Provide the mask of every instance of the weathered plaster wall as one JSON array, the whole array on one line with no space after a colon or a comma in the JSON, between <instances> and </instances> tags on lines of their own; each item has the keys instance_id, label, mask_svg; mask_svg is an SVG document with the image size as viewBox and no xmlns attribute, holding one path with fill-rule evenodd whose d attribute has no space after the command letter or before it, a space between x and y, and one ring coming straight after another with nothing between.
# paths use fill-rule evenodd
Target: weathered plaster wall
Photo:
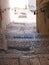
<instances>
[{"instance_id":1,"label":"weathered plaster wall","mask_svg":"<svg viewBox=\"0 0 49 65\"><path fill-rule=\"evenodd\" d=\"M10 15L9 10L5 10L9 7L9 0L1 0L1 4L2 16L2 28L5 29L7 24L8 24L10 20L10 16L8 15Z\"/></svg>"},{"instance_id":2,"label":"weathered plaster wall","mask_svg":"<svg viewBox=\"0 0 49 65\"><path fill-rule=\"evenodd\" d=\"M38 9L37 14L37 32L47 34L49 34L49 18L45 17L45 15L42 11L41 13L41 10L38 10L44 2L48 2L49 0L37 0L37 11ZM48 15L49 13L47 9Z\"/></svg>"},{"instance_id":3,"label":"weathered plaster wall","mask_svg":"<svg viewBox=\"0 0 49 65\"><path fill-rule=\"evenodd\" d=\"M0 3L0 29L1 27L1 22L2 18L1 11L1 0Z\"/></svg>"}]
</instances>

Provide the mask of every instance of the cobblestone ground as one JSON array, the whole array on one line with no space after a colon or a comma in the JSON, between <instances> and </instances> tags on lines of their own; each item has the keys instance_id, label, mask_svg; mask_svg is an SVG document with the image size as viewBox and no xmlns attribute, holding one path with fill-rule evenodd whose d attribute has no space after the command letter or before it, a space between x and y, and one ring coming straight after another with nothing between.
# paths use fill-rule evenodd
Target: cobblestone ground
<instances>
[{"instance_id":1,"label":"cobblestone ground","mask_svg":"<svg viewBox=\"0 0 49 65\"><path fill-rule=\"evenodd\" d=\"M2 34L1 32L0 37L0 65L49 65L49 35L40 34L36 33L28 34L30 33L26 34L20 35L17 36L13 34L11 37L11 33L9 36L9 32L7 36ZM20 34L20 33L19 32L19 34ZM5 36L5 37L4 38L4 36ZM5 49L6 49L6 50L5 51ZM26 49L27 49L27 50L26 51ZM24 52L24 50L25 50L25 51Z\"/></svg>"},{"instance_id":2,"label":"cobblestone ground","mask_svg":"<svg viewBox=\"0 0 49 65\"><path fill-rule=\"evenodd\" d=\"M8 47L6 53L4 50L0 49L0 65L49 65L49 40L46 40L42 41L44 40L40 41L42 40L38 41L40 40L36 41L35 40L33 41L29 41L29 38L28 40L29 42L24 41L26 42L19 42L17 41L18 42L14 41L9 40L11 41L8 40L8 46L13 46L11 47L15 46L13 47L18 46L24 46L22 45L27 46L31 46L32 47L30 51L19 51L14 48L15 49L11 48L13 49L9 48ZM9 45L12 43L14 45ZM2 46L2 45L1 44L1 46Z\"/></svg>"}]
</instances>

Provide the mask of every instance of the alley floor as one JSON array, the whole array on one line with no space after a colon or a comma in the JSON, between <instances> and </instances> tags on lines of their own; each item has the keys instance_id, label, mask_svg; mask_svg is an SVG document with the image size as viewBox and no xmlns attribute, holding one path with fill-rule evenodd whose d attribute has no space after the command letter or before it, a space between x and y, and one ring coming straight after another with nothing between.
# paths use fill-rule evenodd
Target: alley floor
<instances>
[{"instance_id":1,"label":"alley floor","mask_svg":"<svg viewBox=\"0 0 49 65\"><path fill-rule=\"evenodd\" d=\"M28 25L23 23L22 25L22 23L20 24L16 23L18 24L14 23L9 23L11 24L8 24L5 31L3 32L4 31L0 31L0 65L49 65L49 35L45 35L40 33L34 32L33 32L32 28L33 30L32 25L30 25L26 26Z\"/></svg>"},{"instance_id":2,"label":"alley floor","mask_svg":"<svg viewBox=\"0 0 49 65\"><path fill-rule=\"evenodd\" d=\"M34 33L35 36L35 39L33 38L30 39L29 37L27 41L26 38L25 39L22 38L22 40L19 38L19 40L17 39L18 41L14 40L13 39L11 40L11 39L10 40L9 39L7 41L8 44L7 44L7 51L5 52L5 50L2 49L0 49L0 65L49 65L49 36L47 35L46 36L43 36L43 39L41 35L36 36L35 34L37 33ZM26 50L24 51L24 49L22 47L24 46L24 47L30 47L30 50ZM17 48L18 46L20 49ZM22 41L22 40L24 40ZM39 37L40 36L40 37ZM44 37L45 37L45 38ZM41 38L42 38L42 39ZM22 49L21 48L22 48ZM20 50L21 49L21 50ZM23 50L22 49L23 49Z\"/></svg>"}]
</instances>

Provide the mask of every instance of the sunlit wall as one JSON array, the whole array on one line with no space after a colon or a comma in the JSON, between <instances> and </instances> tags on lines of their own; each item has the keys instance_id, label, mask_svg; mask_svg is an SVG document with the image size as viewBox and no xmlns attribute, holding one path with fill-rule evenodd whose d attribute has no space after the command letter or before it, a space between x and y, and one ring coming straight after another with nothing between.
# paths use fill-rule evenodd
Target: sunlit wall
<instances>
[{"instance_id":1,"label":"sunlit wall","mask_svg":"<svg viewBox=\"0 0 49 65\"><path fill-rule=\"evenodd\" d=\"M36 16L33 13L31 13L31 11L29 10L30 9L29 6L31 4L31 5L35 5L36 6L36 4L34 2L36 2L34 0L33 1L31 0L31 1L28 0L9 0L9 4L11 9L10 9L10 20L11 20L11 22L17 22L17 23L32 23L36 21ZM22 18L19 18L19 15L23 15L21 14L23 12L23 13L26 13L26 18L23 18L23 17ZM32 2L31 2L32 1ZM29 2L30 2L30 3ZM33 3L33 4L32 3ZM35 7L34 7L35 8ZM33 8L32 8L33 9ZM15 14L16 13L16 14Z\"/></svg>"},{"instance_id":2,"label":"sunlit wall","mask_svg":"<svg viewBox=\"0 0 49 65\"><path fill-rule=\"evenodd\" d=\"M25 4L26 6L28 2L28 0L9 0L10 7L12 8L16 7L21 8L25 8Z\"/></svg>"}]
</instances>

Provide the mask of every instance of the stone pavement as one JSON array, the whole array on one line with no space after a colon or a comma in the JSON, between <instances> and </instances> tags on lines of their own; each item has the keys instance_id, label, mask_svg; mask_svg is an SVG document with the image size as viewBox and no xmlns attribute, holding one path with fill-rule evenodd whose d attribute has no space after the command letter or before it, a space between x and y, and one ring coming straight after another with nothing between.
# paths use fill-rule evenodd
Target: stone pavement
<instances>
[{"instance_id":1,"label":"stone pavement","mask_svg":"<svg viewBox=\"0 0 49 65\"><path fill-rule=\"evenodd\" d=\"M30 56L23 56L23 55L19 57L19 56L16 55L18 54L7 54L1 55L0 53L0 65L49 65L49 54L33 54Z\"/></svg>"},{"instance_id":2,"label":"stone pavement","mask_svg":"<svg viewBox=\"0 0 49 65\"><path fill-rule=\"evenodd\" d=\"M40 34L38 35L36 33L33 33L37 35L34 35L35 36L35 40L34 37L30 39L30 37L27 37L28 39L27 41L26 38L23 37L22 39L20 37L18 41L17 40L13 40L13 38L12 39L9 39L7 38L7 51L6 52L0 48L0 65L49 65L49 35L46 35L44 36L44 35L40 35ZM30 50L29 51L27 51L26 50L24 51L24 50L19 50L19 47L20 49L24 49L24 48L21 48L21 45L23 47L23 46L26 47L27 46L27 47L30 47ZM1 43L1 41L0 41L0 44L2 44L4 46L4 44L2 44L3 42ZM0 39L1 40L2 38ZM24 40L23 39L24 38ZM2 36L1 36L2 37ZM43 37L42 37L43 36ZM17 39L17 38L16 38ZM23 40L23 41L22 40ZM18 48L17 48L18 47Z\"/></svg>"},{"instance_id":3,"label":"stone pavement","mask_svg":"<svg viewBox=\"0 0 49 65\"><path fill-rule=\"evenodd\" d=\"M28 24L14 24L16 23L12 24L14 23L11 24L8 26L7 27L6 33L4 30L4 32L0 32L0 65L49 65L49 35L45 35L40 33L36 33L34 32L33 34L32 27L30 24L28 28L27 25Z\"/></svg>"}]
</instances>

